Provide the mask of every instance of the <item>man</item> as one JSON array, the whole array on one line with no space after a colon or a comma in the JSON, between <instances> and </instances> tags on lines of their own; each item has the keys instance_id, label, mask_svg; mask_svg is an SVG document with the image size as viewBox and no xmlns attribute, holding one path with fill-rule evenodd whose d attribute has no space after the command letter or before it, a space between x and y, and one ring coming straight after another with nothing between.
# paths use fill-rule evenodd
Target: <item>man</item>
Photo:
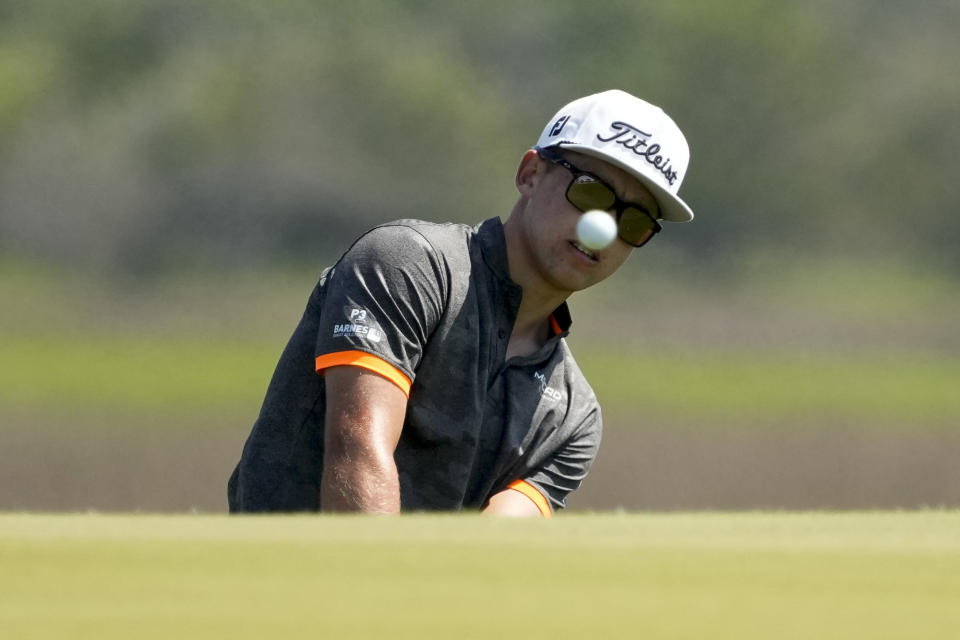
<instances>
[{"instance_id":1,"label":"man","mask_svg":"<svg viewBox=\"0 0 960 640\"><path fill-rule=\"evenodd\" d=\"M520 195L506 223L495 217L474 227L406 220L381 225L360 237L332 267L324 271L277 366L260 414L228 485L230 511L352 511L394 513L399 511L480 509L493 515L551 515L586 476L600 444L601 415L597 400L564 341L571 323L566 298L613 275L631 253L661 230L657 220L689 221L694 215L677 195L689 158L687 143L674 122L660 109L621 91L608 91L573 101L548 122L537 144L523 155L514 181ZM577 241L576 226L581 213L595 209L607 211L618 221L618 238L606 249L591 251Z\"/></svg>"}]
</instances>

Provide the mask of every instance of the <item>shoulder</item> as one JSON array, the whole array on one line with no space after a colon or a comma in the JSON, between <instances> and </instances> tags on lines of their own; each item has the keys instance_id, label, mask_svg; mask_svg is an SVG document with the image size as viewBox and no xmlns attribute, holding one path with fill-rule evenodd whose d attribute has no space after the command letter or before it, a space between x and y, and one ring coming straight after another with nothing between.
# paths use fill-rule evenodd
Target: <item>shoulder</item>
<instances>
[{"instance_id":1,"label":"shoulder","mask_svg":"<svg viewBox=\"0 0 960 640\"><path fill-rule=\"evenodd\" d=\"M469 273L470 239L475 230L465 225L450 223L437 223L411 219L402 219L380 224L363 234L343 253L330 270L328 281L332 283L359 283L365 287L378 286L397 291L432 289L441 298L446 298L453 283L459 280L461 274Z\"/></svg>"},{"instance_id":2,"label":"shoulder","mask_svg":"<svg viewBox=\"0 0 960 640\"><path fill-rule=\"evenodd\" d=\"M564 375L569 384L576 386L578 392L589 396L595 398L594 392L585 375L579 365L566 339L562 337L559 341L557 348L564 363Z\"/></svg>"},{"instance_id":3,"label":"shoulder","mask_svg":"<svg viewBox=\"0 0 960 640\"><path fill-rule=\"evenodd\" d=\"M558 346L563 362L563 369L564 383L570 398L571 409L576 408L575 413L579 414L577 421L585 423L596 422L599 428L601 421L601 411L599 402L593 388L577 362L566 340L562 339Z\"/></svg>"},{"instance_id":4,"label":"shoulder","mask_svg":"<svg viewBox=\"0 0 960 640\"><path fill-rule=\"evenodd\" d=\"M402 219L383 224L373 229L370 233L411 238L419 242L425 242L435 251L441 254L454 253L467 247L476 230L472 227L457 223L441 223L412 219Z\"/></svg>"},{"instance_id":5,"label":"shoulder","mask_svg":"<svg viewBox=\"0 0 960 640\"><path fill-rule=\"evenodd\" d=\"M359 237L348 250L345 256L372 253L381 259L395 258L402 261L412 259L427 254L436 259L440 259L466 246L473 229L465 225L450 223L438 223L412 219L402 219L380 224Z\"/></svg>"}]
</instances>

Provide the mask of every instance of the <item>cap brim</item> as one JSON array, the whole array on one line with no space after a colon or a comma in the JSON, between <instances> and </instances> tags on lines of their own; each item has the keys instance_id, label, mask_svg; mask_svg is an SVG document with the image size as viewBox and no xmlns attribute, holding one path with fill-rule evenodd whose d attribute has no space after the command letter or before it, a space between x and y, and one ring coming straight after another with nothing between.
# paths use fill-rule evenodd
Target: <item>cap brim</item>
<instances>
[{"instance_id":1,"label":"cap brim","mask_svg":"<svg viewBox=\"0 0 960 640\"><path fill-rule=\"evenodd\" d=\"M672 222L688 222L694 219L694 214L688 205L674 194L668 191L645 175L613 157L602 153L593 147L575 143L561 143L553 146L576 151L591 156L615 166L621 169L641 182L651 193L659 206L661 219Z\"/></svg>"}]
</instances>

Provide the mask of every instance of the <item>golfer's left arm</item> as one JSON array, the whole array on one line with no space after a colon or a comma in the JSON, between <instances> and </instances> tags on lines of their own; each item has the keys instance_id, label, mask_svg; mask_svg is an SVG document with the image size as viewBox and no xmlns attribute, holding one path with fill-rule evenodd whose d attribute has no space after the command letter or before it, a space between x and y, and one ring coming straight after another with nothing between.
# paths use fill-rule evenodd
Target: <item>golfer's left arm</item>
<instances>
[{"instance_id":1,"label":"golfer's left arm","mask_svg":"<svg viewBox=\"0 0 960 640\"><path fill-rule=\"evenodd\" d=\"M537 502L526 493L513 488L509 488L492 496L483 511L485 514L510 517L549 517L553 514L548 505L546 514L542 510L542 506L538 506Z\"/></svg>"},{"instance_id":2,"label":"golfer's left arm","mask_svg":"<svg viewBox=\"0 0 960 640\"><path fill-rule=\"evenodd\" d=\"M518 517L540 517L550 518L556 510L564 507L567 495L578 488L587 474L595 458L599 446L602 426L598 411L588 416L575 435L533 470L512 481L503 489L490 498L483 512L492 515Z\"/></svg>"}]
</instances>

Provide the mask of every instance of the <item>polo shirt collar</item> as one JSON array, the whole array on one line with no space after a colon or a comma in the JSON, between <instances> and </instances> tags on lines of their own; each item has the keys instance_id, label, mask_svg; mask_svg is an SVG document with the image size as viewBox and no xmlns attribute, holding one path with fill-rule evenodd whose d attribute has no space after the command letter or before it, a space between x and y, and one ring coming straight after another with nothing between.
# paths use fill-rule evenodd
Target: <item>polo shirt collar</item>
<instances>
[{"instance_id":1,"label":"polo shirt collar","mask_svg":"<svg viewBox=\"0 0 960 640\"><path fill-rule=\"evenodd\" d=\"M505 238L502 222L498 217L493 217L482 222L476 230L484 260L489 267L498 277L514 286L518 286L510 279Z\"/></svg>"},{"instance_id":2,"label":"polo shirt collar","mask_svg":"<svg viewBox=\"0 0 960 640\"><path fill-rule=\"evenodd\" d=\"M572 318L567 304L564 300L552 313L552 317L555 322L555 327L559 327L560 331L559 335L564 336L568 335L572 324Z\"/></svg>"},{"instance_id":3,"label":"polo shirt collar","mask_svg":"<svg viewBox=\"0 0 960 640\"><path fill-rule=\"evenodd\" d=\"M494 217L481 222L477 228L477 234L484 261L499 278L518 290L522 289L510 277L503 225L499 217ZM561 332L557 334L564 338L569 332L573 321L567 304L564 300L553 312L553 318Z\"/></svg>"}]
</instances>

